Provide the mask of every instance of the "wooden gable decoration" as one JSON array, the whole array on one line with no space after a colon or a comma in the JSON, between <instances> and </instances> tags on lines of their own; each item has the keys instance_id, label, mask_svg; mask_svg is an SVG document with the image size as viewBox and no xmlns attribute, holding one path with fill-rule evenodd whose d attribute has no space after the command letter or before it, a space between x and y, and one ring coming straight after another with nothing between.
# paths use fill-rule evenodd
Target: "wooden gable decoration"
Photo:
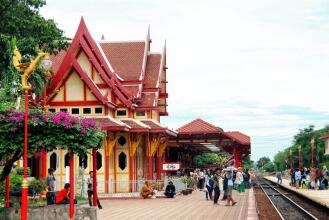
<instances>
[{"instance_id":1,"label":"wooden gable decoration","mask_svg":"<svg viewBox=\"0 0 329 220\"><path fill-rule=\"evenodd\" d=\"M132 99L121 83L111 71L107 64L98 47L92 38L82 17L76 34L61 64L53 78L50 86L46 93L49 94L48 101L60 101L61 94L56 94L56 91L62 91L61 87L65 84L68 88L65 88L63 93L69 93L65 89L77 90L80 93L84 85L88 88L86 94L83 93L79 94L71 94L67 96L69 100L63 100L68 101L72 100L76 101L81 99L82 95L87 96L87 100L93 100L98 101L102 104L114 109L117 105L112 102L112 93L127 107L133 108ZM81 84L78 78L83 82Z\"/></svg>"}]
</instances>

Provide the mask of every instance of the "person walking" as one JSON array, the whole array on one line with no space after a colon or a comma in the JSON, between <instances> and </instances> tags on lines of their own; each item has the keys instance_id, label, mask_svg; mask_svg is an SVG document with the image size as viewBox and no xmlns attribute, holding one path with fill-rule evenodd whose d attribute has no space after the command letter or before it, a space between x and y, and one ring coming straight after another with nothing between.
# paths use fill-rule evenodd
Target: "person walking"
<instances>
[{"instance_id":1,"label":"person walking","mask_svg":"<svg viewBox=\"0 0 329 220\"><path fill-rule=\"evenodd\" d=\"M90 171L89 174L90 175L87 181L88 190L87 191L88 195L89 205L92 206L92 202L93 190L93 171ZM102 209L102 207L98 198L97 199L97 204L99 209Z\"/></svg>"},{"instance_id":2,"label":"person walking","mask_svg":"<svg viewBox=\"0 0 329 220\"><path fill-rule=\"evenodd\" d=\"M206 172L205 178L205 182L207 191L206 192L206 198L208 201L208 194L209 196L209 197L212 201L213 197L212 198L213 187L213 182L210 171L208 169Z\"/></svg>"},{"instance_id":3,"label":"person walking","mask_svg":"<svg viewBox=\"0 0 329 220\"><path fill-rule=\"evenodd\" d=\"M214 205L219 205L218 202L218 201L220 194L219 181L220 183L220 171L218 170L217 169L214 175L213 174L213 179L212 177L214 184L213 182L214 198Z\"/></svg>"},{"instance_id":4,"label":"person walking","mask_svg":"<svg viewBox=\"0 0 329 220\"><path fill-rule=\"evenodd\" d=\"M276 175L277 177L277 184L282 184L282 175L281 171L278 171Z\"/></svg>"},{"instance_id":5,"label":"person walking","mask_svg":"<svg viewBox=\"0 0 329 220\"><path fill-rule=\"evenodd\" d=\"M226 199L227 203L226 206L230 206L230 202L232 202L232 206L233 206L238 202L235 202L232 196L233 184L234 186L233 179L233 172L232 170L228 170L225 175L226 175L227 181L227 201Z\"/></svg>"}]
</instances>

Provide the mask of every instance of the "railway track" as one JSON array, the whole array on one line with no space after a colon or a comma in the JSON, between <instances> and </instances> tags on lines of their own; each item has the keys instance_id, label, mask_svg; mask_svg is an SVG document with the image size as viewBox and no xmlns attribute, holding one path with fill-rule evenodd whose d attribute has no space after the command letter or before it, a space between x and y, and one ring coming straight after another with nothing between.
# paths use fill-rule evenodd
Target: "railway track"
<instances>
[{"instance_id":1,"label":"railway track","mask_svg":"<svg viewBox=\"0 0 329 220\"><path fill-rule=\"evenodd\" d=\"M266 181L262 179L258 179L258 182L260 187L266 195L282 220L317 220L318 218L313 215L308 211L292 200L284 193L278 190L275 186L270 184Z\"/></svg>"}]
</instances>

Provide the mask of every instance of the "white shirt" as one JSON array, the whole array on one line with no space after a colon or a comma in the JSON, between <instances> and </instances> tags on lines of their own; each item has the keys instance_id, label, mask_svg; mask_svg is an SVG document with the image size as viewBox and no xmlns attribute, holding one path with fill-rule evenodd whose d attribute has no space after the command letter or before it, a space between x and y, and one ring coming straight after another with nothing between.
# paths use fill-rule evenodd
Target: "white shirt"
<instances>
[{"instance_id":1,"label":"white shirt","mask_svg":"<svg viewBox=\"0 0 329 220\"><path fill-rule=\"evenodd\" d=\"M241 172L239 170L236 175L236 182L237 184L241 184L243 181L243 176Z\"/></svg>"}]
</instances>

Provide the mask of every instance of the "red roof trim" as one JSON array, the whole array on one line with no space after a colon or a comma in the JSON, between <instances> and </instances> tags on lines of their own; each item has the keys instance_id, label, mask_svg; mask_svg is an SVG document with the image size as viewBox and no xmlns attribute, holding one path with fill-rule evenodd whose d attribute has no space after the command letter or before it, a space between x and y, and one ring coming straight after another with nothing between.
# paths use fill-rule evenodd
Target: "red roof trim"
<instances>
[{"instance_id":1,"label":"red roof trim","mask_svg":"<svg viewBox=\"0 0 329 220\"><path fill-rule=\"evenodd\" d=\"M326 139L324 138L329 138L329 134L325 134L327 135L322 135L321 138Z\"/></svg>"}]
</instances>

